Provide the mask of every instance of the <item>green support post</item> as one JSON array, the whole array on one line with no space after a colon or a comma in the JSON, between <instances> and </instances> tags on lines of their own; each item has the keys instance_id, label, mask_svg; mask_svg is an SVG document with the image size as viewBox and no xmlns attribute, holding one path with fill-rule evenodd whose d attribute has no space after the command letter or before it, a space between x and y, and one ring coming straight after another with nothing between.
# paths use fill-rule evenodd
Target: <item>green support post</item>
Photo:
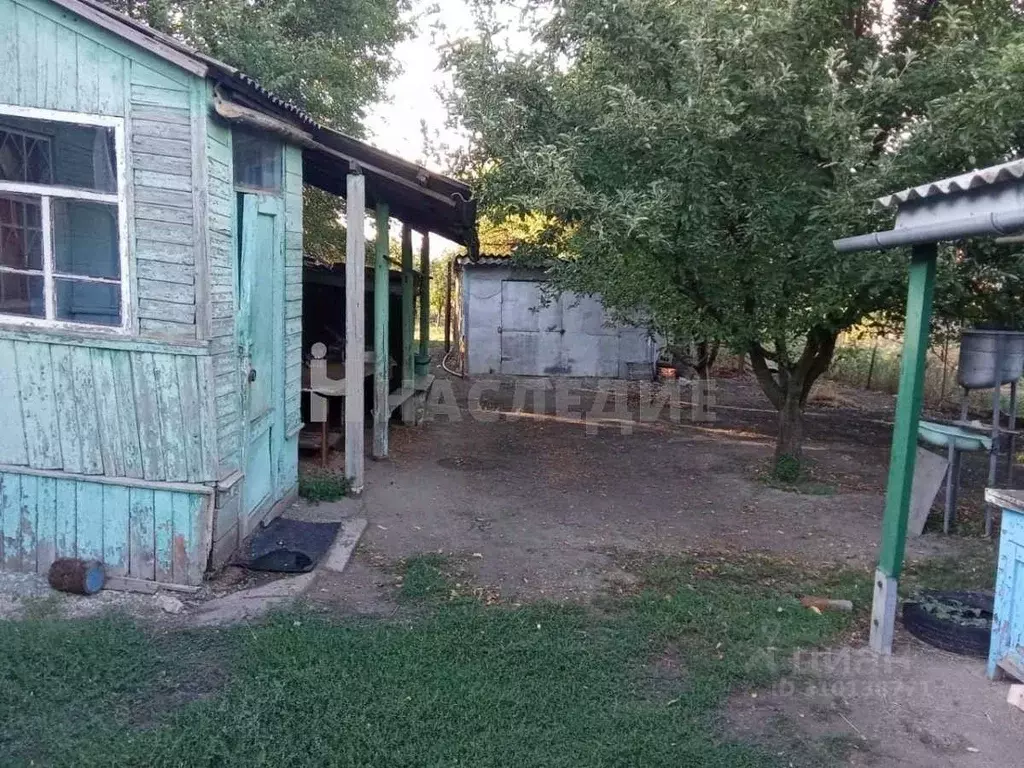
<instances>
[{"instance_id":1,"label":"green support post","mask_svg":"<svg viewBox=\"0 0 1024 768\"><path fill-rule=\"evenodd\" d=\"M408 224L403 224L401 243L402 271L402 389L405 399L401 407L403 424L412 426L415 422L415 404L411 393L414 388L414 299L412 231Z\"/></svg>"},{"instance_id":2,"label":"green support post","mask_svg":"<svg viewBox=\"0 0 1024 768\"><path fill-rule=\"evenodd\" d=\"M374 350L375 356L373 458L382 459L388 457L388 425L391 411L388 405L389 385L389 240L389 206L385 203L378 203L376 207L376 232L374 278Z\"/></svg>"},{"instance_id":3,"label":"green support post","mask_svg":"<svg viewBox=\"0 0 1024 768\"><path fill-rule=\"evenodd\" d=\"M922 403L926 355L928 347L937 254L937 244L931 243L913 247L910 269L904 344L893 434L878 567L876 571L870 637L870 648L885 655L891 653L896 609L898 582L903 562L908 516L916 458L918 428Z\"/></svg>"},{"instance_id":4,"label":"green support post","mask_svg":"<svg viewBox=\"0 0 1024 768\"><path fill-rule=\"evenodd\" d=\"M419 328L420 332L419 353L419 362L424 367L429 359L429 324L430 302L430 278L429 233L424 232L421 245L420 260L421 281L420 285Z\"/></svg>"}]
</instances>

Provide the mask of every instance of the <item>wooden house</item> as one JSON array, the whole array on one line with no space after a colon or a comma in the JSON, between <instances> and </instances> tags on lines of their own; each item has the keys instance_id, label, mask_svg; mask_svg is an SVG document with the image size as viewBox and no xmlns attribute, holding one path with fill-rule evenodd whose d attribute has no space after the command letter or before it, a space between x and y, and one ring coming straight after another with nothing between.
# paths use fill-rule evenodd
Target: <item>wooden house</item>
<instances>
[{"instance_id":1,"label":"wooden house","mask_svg":"<svg viewBox=\"0 0 1024 768\"><path fill-rule=\"evenodd\" d=\"M467 188L328 129L235 70L90 0L0 0L0 401L0 564L5 569L44 572L56 556L101 559L110 576L195 585L210 564L223 561L253 527L290 501L296 491L302 371L302 190L304 181L349 198L350 211L374 206L385 227L392 215L423 232L433 231L472 245L474 212ZM357 488L362 486L363 416L347 406L347 464ZM347 326L348 359L362 365L366 334L361 313ZM363 259L351 259L348 280L361 293ZM349 227L349 252L363 252L363 227ZM351 377L347 398L362 405L363 378Z\"/></svg>"}]
</instances>

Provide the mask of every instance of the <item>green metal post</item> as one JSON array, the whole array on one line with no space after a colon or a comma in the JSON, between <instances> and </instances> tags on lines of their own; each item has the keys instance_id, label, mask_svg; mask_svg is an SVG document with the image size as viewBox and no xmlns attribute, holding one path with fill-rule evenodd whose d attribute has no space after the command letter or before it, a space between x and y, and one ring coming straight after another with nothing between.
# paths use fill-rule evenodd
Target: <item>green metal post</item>
<instances>
[{"instance_id":1,"label":"green metal post","mask_svg":"<svg viewBox=\"0 0 1024 768\"><path fill-rule=\"evenodd\" d=\"M411 227L403 223L401 243L402 271L402 390L407 396L402 405L402 424L411 425L415 422L415 403L410 393L414 387L414 326L415 322L414 311L413 256L412 237Z\"/></svg>"},{"instance_id":2,"label":"green metal post","mask_svg":"<svg viewBox=\"0 0 1024 768\"><path fill-rule=\"evenodd\" d=\"M895 616L898 580L902 567L916 455L917 435L923 396L923 389L938 245L931 243L913 247L910 269L904 344L894 425L878 567L876 571L870 645L876 652L891 653Z\"/></svg>"},{"instance_id":3,"label":"green metal post","mask_svg":"<svg viewBox=\"0 0 1024 768\"><path fill-rule=\"evenodd\" d=\"M387 458L388 454L388 424L391 410L388 405L389 383L389 247L389 206L385 203L378 203L376 207L376 228L374 286L374 325L375 381L373 456L377 459Z\"/></svg>"},{"instance_id":4,"label":"green metal post","mask_svg":"<svg viewBox=\"0 0 1024 768\"><path fill-rule=\"evenodd\" d=\"M429 324L430 302L430 278L429 233L424 232L421 246L420 261L421 282L420 287L419 328L420 332L419 353L420 361L424 366L429 356Z\"/></svg>"}]
</instances>

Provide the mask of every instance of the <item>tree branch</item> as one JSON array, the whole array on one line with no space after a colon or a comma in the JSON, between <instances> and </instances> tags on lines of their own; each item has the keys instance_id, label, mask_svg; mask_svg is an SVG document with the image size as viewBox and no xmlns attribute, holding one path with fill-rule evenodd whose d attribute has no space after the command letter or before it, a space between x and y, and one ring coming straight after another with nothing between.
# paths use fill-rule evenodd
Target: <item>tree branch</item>
<instances>
[{"instance_id":1,"label":"tree branch","mask_svg":"<svg viewBox=\"0 0 1024 768\"><path fill-rule=\"evenodd\" d=\"M755 342L749 346L749 352L754 373L765 394L776 409L781 410L785 400L785 393L767 366L765 351L759 343Z\"/></svg>"}]
</instances>

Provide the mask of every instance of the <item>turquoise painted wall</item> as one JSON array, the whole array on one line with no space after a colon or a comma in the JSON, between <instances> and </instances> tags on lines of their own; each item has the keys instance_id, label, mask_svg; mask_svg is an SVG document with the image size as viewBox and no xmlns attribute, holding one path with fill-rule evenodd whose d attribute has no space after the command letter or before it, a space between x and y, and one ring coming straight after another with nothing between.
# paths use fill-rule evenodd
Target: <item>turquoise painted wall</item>
<instances>
[{"instance_id":1,"label":"turquoise painted wall","mask_svg":"<svg viewBox=\"0 0 1024 768\"><path fill-rule=\"evenodd\" d=\"M202 311L197 321L197 265L204 261L198 251L206 245L196 218L205 198L205 190L193 195L200 166L194 124L205 125L206 109L201 100L206 83L45 0L0 0L0 72L0 104L4 104L124 117L128 155L129 203L132 208L130 237L133 253L133 310L141 336L190 340L204 337Z\"/></svg>"},{"instance_id":2,"label":"turquoise painted wall","mask_svg":"<svg viewBox=\"0 0 1024 768\"><path fill-rule=\"evenodd\" d=\"M238 353L245 344L240 305L239 253L241 240L239 191L234 186L232 127L212 117L208 124L206 140L209 178L210 242L211 349L215 382L219 459L223 468L267 467L266 462L250 462L249 451L254 450L248 435L252 404L247 396L243 358ZM300 411L302 364L301 337L302 289L302 157L299 147L283 146L283 171L278 251L285 256L281 271L265 268L256 273L275 297L266 310L276 316L264 318L267 332L273 334L274 358L273 384L274 396L269 452L273 503L296 487L298 476L298 432L302 425ZM218 499L214 525L214 560L244 537L266 509L262 507L247 518L244 500L248 498L244 479L237 492Z\"/></svg>"},{"instance_id":3,"label":"turquoise painted wall","mask_svg":"<svg viewBox=\"0 0 1024 768\"><path fill-rule=\"evenodd\" d=\"M202 576L200 564L205 562L201 549L209 539L202 529L208 516L202 514L204 506L212 503L211 495L159 488L130 487L68 478L58 478L0 471L0 565L9 570L45 573L53 559L60 557L76 557L102 560L109 575L184 584L198 584Z\"/></svg>"},{"instance_id":4,"label":"turquoise painted wall","mask_svg":"<svg viewBox=\"0 0 1024 768\"><path fill-rule=\"evenodd\" d=\"M134 494L140 481L149 493L197 495L183 489L160 491L160 483L231 484L244 465L244 379L238 345L238 225L232 176L231 129L209 114L212 85L44 0L0 0L0 68L8 75L0 80L0 103L113 116L125 118L131 263L129 274L135 334L114 340L80 332L0 327L0 475L6 478L2 499L13 510L3 518L3 566L34 570L60 551L96 552L96 540L112 558L134 518L145 542L147 513L132 518L118 493ZM275 325L275 344L284 348L275 404L275 495L278 499L296 485L301 369L302 158L297 146L284 148L284 288L283 315ZM215 524L222 533L231 520L239 483L215 493L210 504L196 506L197 524L177 526L176 511L167 516L158 495L152 507L153 562L159 564L183 548L191 568L205 562ZM25 538L31 508L48 505L42 490L51 481L75 486L75 525L66 528L62 545L45 512ZM180 580L179 569L154 567L152 578ZM156 532L169 530L160 519L173 521L171 539ZM180 538L181 545L172 551L165 545Z\"/></svg>"}]
</instances>

